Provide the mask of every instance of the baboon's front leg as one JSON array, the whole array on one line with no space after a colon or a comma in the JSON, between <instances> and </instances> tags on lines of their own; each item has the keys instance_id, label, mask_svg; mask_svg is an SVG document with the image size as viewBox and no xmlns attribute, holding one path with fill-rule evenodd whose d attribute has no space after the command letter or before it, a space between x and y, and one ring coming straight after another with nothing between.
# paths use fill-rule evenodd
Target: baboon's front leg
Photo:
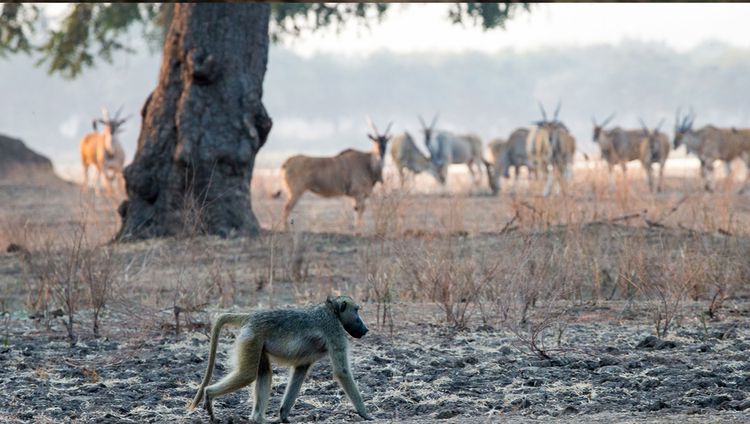
<instances>
[{"instance_id":1,"label":"baboon's front leg","mask_svg":"<svg viewBox=\"0 0 750 424\"><path fill-rule=\"evenodd\" d=\"M354 406L358 414L364 419L369 420L373 419L367 412L359 391L353 379L349 365L347 352L345 348L337 348L331 350L331 359L334 376L341 386L347 396Z\"/></svg>"},{"instance_id":2,"label":"baboon's front leg","mask_svg":"<svg viewBox=\"0 0 750 424\"><path fill-rule=\"evenodd\" d=\"M269 359L267 354L263 351L259 364L257 378L255 384L255 401L251 418L255 423L265 423L265 415L270 395L272 379L272 371Z\"/></svg>"},{"instance_id":3,"label":"baboon's front leg","mask_svg":"<svg viewBox=\"0 0 750 424\"><path fill-rule=\"evenodd\" d=\"M284 423L288 422L288 416L297 398L303 382L311 365L307 364L305 365L301 365L294 368L286 389L280 411L280 420Z\"/></svg>"}]
</instances>

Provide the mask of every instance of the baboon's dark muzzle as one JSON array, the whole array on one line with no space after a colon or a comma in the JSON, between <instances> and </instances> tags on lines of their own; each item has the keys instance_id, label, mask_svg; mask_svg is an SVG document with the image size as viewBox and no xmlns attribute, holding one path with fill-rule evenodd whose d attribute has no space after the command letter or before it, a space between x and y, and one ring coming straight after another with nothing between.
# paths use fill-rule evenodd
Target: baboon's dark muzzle
<instances>
[{"instance_id":1,"label":"baboon's dark muzzle","mask_svg":"<svg viewBox=\"0 0 750 424\"><path fill-rule=\"evenodd\" d=\"M356 338L360 338L364 336L369 330L367 326L360 320L359 322L349 328L346 328L347 332L353 337Z\"/></svg>"}]
</instances>

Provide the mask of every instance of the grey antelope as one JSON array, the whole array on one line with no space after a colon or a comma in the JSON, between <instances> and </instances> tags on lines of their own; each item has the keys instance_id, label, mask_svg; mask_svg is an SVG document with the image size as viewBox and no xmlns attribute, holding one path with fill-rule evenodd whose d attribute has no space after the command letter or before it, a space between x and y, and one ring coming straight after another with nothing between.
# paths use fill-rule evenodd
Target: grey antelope
<instances>
[{"instance_id":1,"label":"grey antelope","mask_svg":"<svg viewBox=\"0 0 750 424\"><path fill-rule=\"evenodd\" d=\"M295 155L286 160L282 166L282 190L286 195L286 200L283 211L284 228L288 229L290 213L302 195L308 190L323 197L335 197L346 196L354 199L354 209L357 213L357 227L361 226L366 200L372 192L375 184L382 181L383 161L388 141L391 137L388 133L392 124L389 124L384 133L380 133L368 117L368 123L373 133L367 136L373 141L373 149L369 152L364 152L352 149L345 150L333 157L312 157L304 155Z\"/></svg>"},{"instance_id":2,"label":"grey antelope","mask_svg":"<svg viewBox=\"0 0 750 424\"><path fill-rule=\"evenodd\" d=\"M123 171L125 159L125 153L117 137L123 124L130 117L120 118L121 107L111 120L107 109L103 108L103 118L93 120L93 132L86 135L80 141L80 151L83 168L83 189L88 188L88 170L92 164L96 169L95 192L99 194L99 183L103 175L104 185L109 195L113 192L111 182L115 180L118 187L123 185ZM102 132L97 132L97 123L103 124Z\"/></svg>"},{"instance_id":3,"label":"grey antelope","mask_svg":"<svg viewBox=\"0 0 750 424\"><path fill-rule=\"evenodd\" d=\"M454 164L466 164L469 170L473 185L477 185L481 179L482 171L482 167L484 163L482 156L482 143L478 136L474 134L457 135L446 131L436 131L435 126L439 115L436 115L428 127L420 116L419 118L424 135L424 142L430 154L430 158L433 163L442 177L441 179L444 184L447 179L447 173L449 165ZM478 173L475 174L475 166Z\"/></svg>"},{"instance_id":4,"label":"grey antelope","mask_svg":"<svg viewBox=\"0 0 750 424\"><path fill-rule=\"evenodd\" d=\"M417 174L423 172L427 172L435 178L441 184L445 183L443 176L433 162L421 152L414 142L412 136L407 132L394 136L391 141L391 156L397 169L399 174L401 187L403 187L405 182L405 168L412 173Z\"/></svg>"},{"instance_id":5,"label":"grey antelope","mask_svg":"<svg viewBox=\"0 0 750 424\"><path fill-rule=\"evenodd\" d=\"M576 147L576 141L567 128L558 118L561 105L559 102L552 120L548 120L545 110L540 102L540 108L542 115L542 120L537 122L530 128L526 142L526 148L528 160L533 169L546 172L547 178L543 191L545 197L551 193L552 187L556 182L558 189L564 192L566 180L570 179L573 159Z\"/></svg>"},{"instance_id":6,"label":"grey antelope","mask_svg":"<svg viewBox=\"0 0 750 424\"><path fill-rule=\"evenodd\" d=\"M676 115L675 125L674 148L678 148L684 143L688 152L694 154L699 158L701 176L704 182L704 188L711 192L714 187L713 181L714 161L719 160L724 162L728 177L731 174L730 164L734 159L741 158L746 164L747 172L740 193L744 192L750 179L750 129L720 128L710 125L705 126L697 130L692 129L695 117L693 112L681 118L679 109Z\"/></svg>"},{"instance_id":7,"label":"grey antelope","mask_svg":"<svg viewBox=\"0 0 750 424\"><path fill-rule=\"evenodd\" d=\"M489 142L486 148L486 160L488 175L490 182L490 187L495 195L500 189L500 177L510 178L510 168L514 168L514 185L518 181L521 167L526 166L530 176L537 177L539 169L535 168L533 163L529 159L527 148L527 142L531 129L526 127L515 129L511 134L507 141L501 138L496 138Z\"/></svg>"},{"instance_id":8,"label":"grey antelope","mask_svg":"<svg viewBox=\"0 0 750 424\"><path fill-rule=\"evenodd\" d=\"M654 130L650 130L640 117L639 119L643 132L643 137L639 147L640 152L639 157L642 165L647 175L649 188L652 193L654 190L653 173L653 165L659 163L659 177L656 189L657 192L661 192L663 185L663 179L665 163L670 151L670 145L668 136L659 131L664 122L663 118Z\"/></svg>"}]
</instances>

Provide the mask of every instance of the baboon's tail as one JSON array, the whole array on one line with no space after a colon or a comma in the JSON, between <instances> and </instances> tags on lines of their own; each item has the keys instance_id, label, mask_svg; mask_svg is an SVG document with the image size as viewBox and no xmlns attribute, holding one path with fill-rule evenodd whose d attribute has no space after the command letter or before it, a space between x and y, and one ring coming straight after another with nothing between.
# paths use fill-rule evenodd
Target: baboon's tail
<instances>
[{"instance_id":1,"label":"baboon's tail","mask_svg":"<svg viewBox=\"0 0 750 424\"><path fill-rule=\"evenodd\" d=\"M241 325L243 321L247 318L247 314L223 314L218 316L213 325L211 335L207 369L198 391L188 409L194 409L199 405L203 398L205 389L211 379L216 357L216 351L218 343L218 338L220 334L222 327L227 324L237 326Z\"/></svg>"}]
</instances>

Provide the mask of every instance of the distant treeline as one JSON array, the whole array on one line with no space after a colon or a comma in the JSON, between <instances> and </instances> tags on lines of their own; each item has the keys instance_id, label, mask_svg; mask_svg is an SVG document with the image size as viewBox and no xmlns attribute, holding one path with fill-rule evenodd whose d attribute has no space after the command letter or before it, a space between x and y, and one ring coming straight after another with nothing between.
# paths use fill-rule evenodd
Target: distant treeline
<instances>
[{"instance_id":1,"label":"distant treeline","mask_svg":"<svg viewBox=\"0 0 750 424\"><path fill-rule=\"evenodd\" d=\"M367 148L365 115L370 114L379 125L395 119L395 130L419 131L417 113L429 120L434 113L440 112L439 128L477 132L486 143L491 137L507 136L512 130L540 117L536 100L542 100L550 114L559 99L563 101L560 116L577 138L580 151L597 152L591 140L591 116L601 119L616 111L615 125L637 128L639 115L651 126L666 117L665 128L671 135L675 110L679 106L695 108L697 127L709 122L719 125L750 126L750 49L736 49L720 43L708 43L683 53L659 44L627 42L614 46L540 49L528 52L503 51L496 53L433 54L425 53L405 55L384 52L365 57L351 57L326 54L305 58L279 47L272 48L265 85L265 103L276 124L258 162L278 163L281 157L293 152L330 154L347 147ZM114 108L123 103L135 114L155 82L160 58L147 56L146 51L120 60L116 66L105 65L73 82L47 77L44 71L32 68L31 61L21 57L0 61L0 90L5 100L0 103L0 131L24 138L33 147L54 158L76 158L77 138L90 128L89 117L97 115L103 102ZM123 138L128 157L132 157L138 132L138 119L133 120ZM65 123L76 129L67 128L67 136L60 134Z\"/></svg>"}]
</instances>

